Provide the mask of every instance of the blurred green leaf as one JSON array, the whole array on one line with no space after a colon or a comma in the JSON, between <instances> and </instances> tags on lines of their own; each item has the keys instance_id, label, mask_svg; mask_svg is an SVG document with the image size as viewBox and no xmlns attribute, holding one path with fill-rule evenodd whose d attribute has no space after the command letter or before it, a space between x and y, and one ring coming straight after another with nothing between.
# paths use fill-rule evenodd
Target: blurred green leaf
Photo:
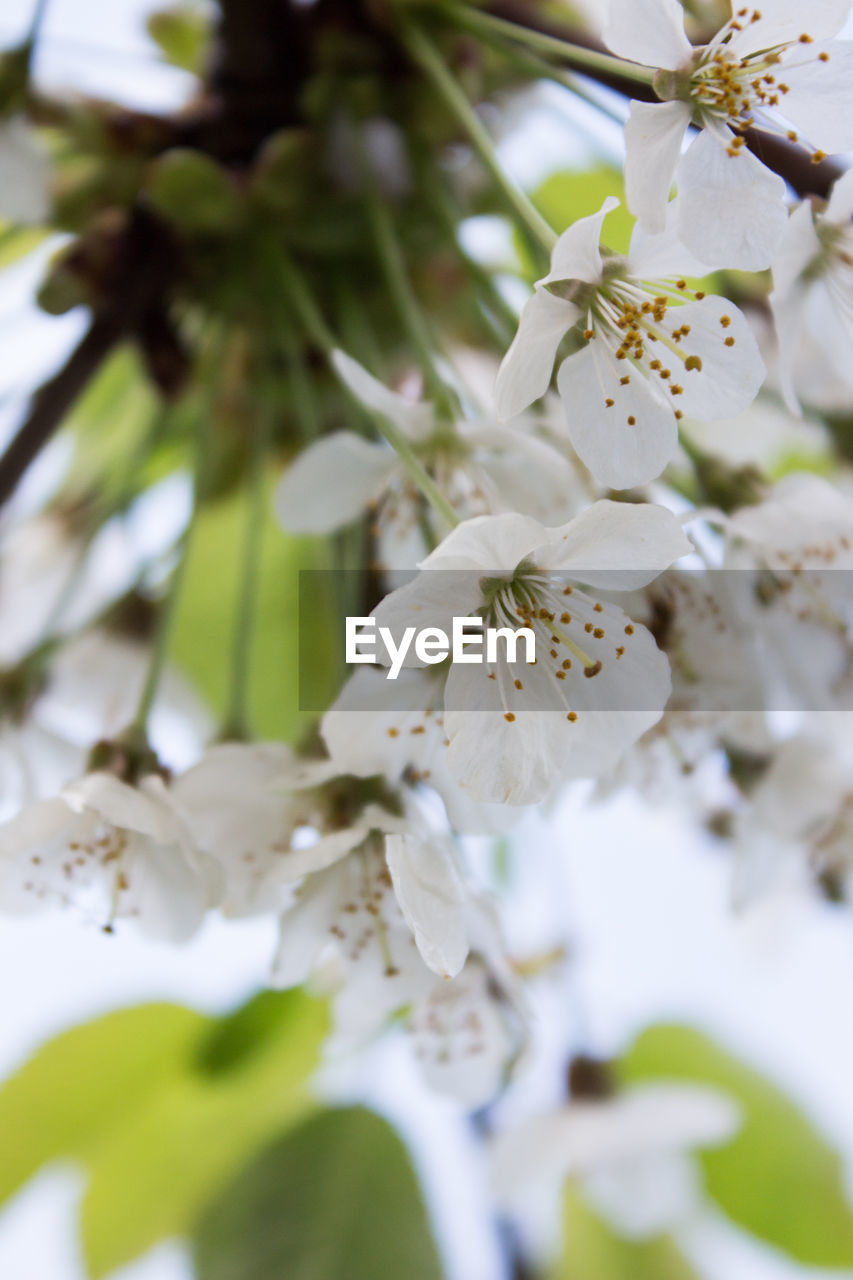
<instances>
[{"instance_id":1,"label":"blurred green leaf","mask_svg":"<svg viewBox=\"0 0 853 1280\"><path fill-rule=\"evenodd\" d=\"M134 1109L99 1147L90 1163L90 1178L82 1208L83 1250L90 1276L100 1277L139 1255L159 1240L191 1232L200 1213L233 1173L276 1133L314 1106L308 1085L329 1027L326 1004L299 991L272 994L262 1002L266 1018L276 1025L277 1034L268 1034L255 1041L255 1053L231 1054L230 1070L211 1071L198 1056L195 1070L176 1077ZM231 1016L218 1025L239 1028Z\"/></svg>"},{"instance_id":2,"label":"blurred green leaf","mask_svg":"<svg viewBox=\"0 0 853 1280\"><path fill-rule=\"evenodd\" d=\"M303 664L304 677L333 668L338 636L329 610L313 620L313 646L299 655L299 569L325 568L326 545L318 539L287 537L273 518L271 497L266 504L269 514L264 533L252 643L249 696L251 721L258 736L294 740L307 725L310 717L299 712L299 662ZM200 515L193 535L177 613L172 653L218 714L224 714L229 696L235 609L244 555L246 508L244 497L236 494L210 505Z\"/></svg>"},{"instance_id":3,"label":"blurred green leaf","mask_svg":"<svg viewBox=\"0 0 853 1280\"><path fill-rule=\"evenodd\" d=\"M441 1280L442 1272L419 1189L403 1143L386 1121L360 1107L320 1112L267 1150L226 1189L205 1215L198 1232L195 1255L198 1280L344 1280Z\"/></svg>"},{"instance_id":4,"label":"blurred green leaf","mask_svg":"<svg viewBox=\"0 0 853 1280\"><path fill-rule=\"evenodd\" d=\"M13 1193L43 1164L60 1157L89 1157L97 1144L183 1070L191 1048L208 1019L182 1006L151 1004L114 1012L65 1032L46 1044L0 1087L0 1202Z\"/></svg>"},{"instance_id":5,"label":"blurred green leaf","mask_svg":"<svg viewBox=\"0 0 853 1280\"><path fill-rule=\"evenodd\" d=\"M210 234L226 233L235 229L243 214L243 200L225 169L204 153L190 148L172 148L156 159L149 168L147 185L150 198L157 211L184 230Z\"/></svg>"},{"instance_id":6,"label":"blurred green leaf","mask_svg":"<svg viewBox=\"0 0 853 1280\"><path fill-rule=\"evenodd\" d=\"M564 1248L562 1256L550 1274L549 1280L698 1280L697 1273L669 1236L638 1241L621 1238L583 1203L574 1185L569 1183L564 1198Z\"/></svg>"},{"instance_id":7,"label":"blurred green leaf","mask_svg":"<svg viewBox=\"0 0 853 1280\"><path fill-rule=\"evenodd\" d=\"M12 265L24 258L46 238L49 233L48 229L26 226L19 226L0 221L0 270Z\"/></svg>"},{"instance_id":8,"label":"blurred green leaf","mask_svg":"<svg viewBox=\"0 0 853 1280\"><path fill-rule=\"evenodd\" d=\"M209 14L199 5L185 4L154 12L147 19L147 30L168 63L200 76L204 69L211 42L211 23Z\"/></svg>"},{"instance_id":9,"label":"blurred green leaf","mask_svg":"<svg viewBox=\"0 0 853 1280\"><path fill-rule=\"evenodd\" d=\"M743 1121L740 1131L728 1145L701 1153L708 1192L733 1221L808 1265L840 1268L853 1266L853 1211L845 1193L842 1160L787 1096L696 1030L676 1025L659 1025L644 1032L618 1064L619 1075L626 1082L656 1079L688 1080L713 1085L733 1097L742 1109Z\"/></svg>"},{"instance_id":10,"label":"blurred green leaf","mask_svg":"<svg viewBox=\"0 0 853 1280\"><path fill-rule=\"evenodd\" d=\"M70 486L81 489L94 488L107 510L114 503L140 491L152 477L148 467L140 461L140 446L149 435L158 407L158 399L143 371L136 351L128 344L119 348L108 359L80 397L65 422L66 428L73 432L77 441Z\"/></svg>"}]
</instances>

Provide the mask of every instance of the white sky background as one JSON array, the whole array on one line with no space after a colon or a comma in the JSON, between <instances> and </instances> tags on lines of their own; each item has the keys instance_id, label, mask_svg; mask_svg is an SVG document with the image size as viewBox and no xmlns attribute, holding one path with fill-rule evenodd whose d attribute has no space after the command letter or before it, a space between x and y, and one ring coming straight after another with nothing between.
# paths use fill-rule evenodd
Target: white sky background
<instances>
[{"instance_id":1,"label":"white sky background","mask_svg":"<svg viewBox=\"0 0 853 1280\"><path fill-rule=\"evenodd\" d=\"M584 808L576 791L549 823L518 842L525 861L514 889L517 942L547 944L569 917L577 960L572 1032L577 1032L581 1007L589 1049L610 1053L652 1020L684 1018L711 1031L790 1090L853 1166L853 919L814 902L779 901L740 919L730 913L726 857L674 813L648 810L638 798L624 797L599 808ZM140 1000L172 998L210 1010L227 1007L262 983L272 944L272 925L212 923L194 944L180 951L140 942L129 933L107 938L66 915L0 922L2 997L1 1075L45 1038L81 1018ZM425 1098L407 1061L393 1044L346 1087L396 1116L414 1142L441 1232L452 1280L497 1280L500 1273L480 1195L476 1163L453 1103ZM175 105L188 92L188 77L156 64L141 24L150 0L51 0L36 70L51 87L74 86L150 109ZM43 1174L0 1215L0 1275L15 1280L83 1280L74 1237L74 1207L79 1181L70 1171ZM32 379L49 371L79 332L81 316L47 320L25 304L39 272L29 266L5 275L0 286L0 337L6 374L0 374L0 431L11 429L13 406L4 411L3 393L24 391ZM505 161L516 176L527 181L591 155L566 126L564 96L548 93L534 123L504 142ZM812 1274L744 1241L724 1224L710 1220L696 1227L692 1242L710 1280L802 1280ZM189 1273L180 1248L165 1246L122 1274L123 1280L185 1280ZM10 44L26 27L31 6L23 0L5 0L0 8L0 44ZM532 1078L546 1103L555 1086L559 1036ZM619 133L583 107L597 148L618 151ZM546 985L540 998L544 1019L556 998ZM371 1085L382 1065L382 1088Z\"/></svg>"}]
</instances>

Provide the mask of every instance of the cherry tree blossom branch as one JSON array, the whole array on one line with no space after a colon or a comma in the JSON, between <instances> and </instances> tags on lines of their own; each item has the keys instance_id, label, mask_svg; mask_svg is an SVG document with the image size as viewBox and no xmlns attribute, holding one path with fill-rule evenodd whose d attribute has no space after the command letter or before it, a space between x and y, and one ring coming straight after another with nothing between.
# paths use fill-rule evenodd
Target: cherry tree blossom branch
<instances>
[{"instance_id":1,"label":"cherry tree blossom branch","mask_svg":"<svg viewBox=\"0 0 853 1280\"><path fill-rule=\"evenodd\" d=\"M646 70L610 56L602 45L582 30L544 14L540 7L526 0L493 0L482 10L468 11L463 20L458 9L454 11L454 21L466 21L473 14L471 25L484 18L490 20L495 33L506 37L525 32L542 38L536 43L539 51L558 56L565 66L575 69L594 81L627 97L649 102L659 101L649 78L638 77L636 72ZM746 145L766 166L780 175L802 197L809 195L826 196L844 169L829 158L815 164L808 152L788 140L752 127L745 133Z\"/></svg>"}]
</instances>

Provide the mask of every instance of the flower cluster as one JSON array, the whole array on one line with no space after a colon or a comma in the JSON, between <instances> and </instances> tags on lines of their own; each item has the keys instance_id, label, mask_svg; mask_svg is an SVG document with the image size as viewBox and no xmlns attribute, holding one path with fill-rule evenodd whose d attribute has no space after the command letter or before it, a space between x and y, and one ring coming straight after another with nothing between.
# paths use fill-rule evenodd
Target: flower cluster
<instances>
[{"instance_id":1,"label":"flower cluster","mask_svg":"<svg viewBox=\"0 0 853 1280\"><path fill-rule=\"evenodd\" d=\"M422 73L443 111L430 137L465 136L489 175L488 187L425 154L417 107L386 118L392 91L335 94L333 69L295 95L276 131L253 119L196 151L184 142L209 128L171 121L166 142L141 118L139 156L132 127L99 121L126 169L102 155L76 214L23 107L0 125L0 216L80 234L52 264L42 297L49 310L88 301L95 317L84 357L130 340L169 408L127 434L127 488L116 494L111 419L91 482L81 427L74 464L42 505L24 495L6 513L0 609L0 910L21 913L71 904L110 933L131 922L151 937L183 942L209 917L275 916L279 933L268 981L329 992L342 1044L363 1043L390 1026L405 1027L428 1078L478 1107L498 1094L532 1034L523 957L506 942L497 877L483 869L477 838L515 840L532 806L551 807L585 778L598 799L622 786L679 801L733 850L739 901L775 880L766 867L788 863L839 895L852 875L850 779L808 715L853 707L853 540L850 389L853 378L853 177L823 163L853 145L853 46L841 40L848 0L738 7L717 31L689 40L678 0L610 0L602 50L563 42L566 65L638 86L624 129L624 194L570 208L557 230L508 175L418 5L369 6L370 66ZM412 657L392 682L378 663L343 674L335 662L344 616L370 616L393 637L462 617L535 636L535 660L503 654L477 665ZM267 731L265 713L282 692L252 681L273 636L276 673L316 662L341 677L313 714L294 708L285 730ZM437 5L434 20L491 36L495 58L513 40L524 67L561 42L467 5ZM516 227L513 283L467 248L468 216L502 201ZM322 617L294 643L295 566L331 568ZM191 654L219 723L166 662ZM540 1143L537 1127L495 1147L508 1185L519 1144ZM63 384L35 402L36 436L48 409L74 398ZM223 604L232 548L246 544L235 597ZM235 538L231 497L245 496L246 532ZM15 444L0 465L4 482L27 449ZM585 1134L588 1118L572 1109L558 1124ZM173 642L187 615L197 620L192 644ZM779 728L778 710L798 716L793 733ZM83 128L42 106L33 116ZM214 525L202 572L193 560ZM710 1106L710 1134L730 1127ZM189 742L173 751L177 721Z\"/></svg>"}]
</instances>

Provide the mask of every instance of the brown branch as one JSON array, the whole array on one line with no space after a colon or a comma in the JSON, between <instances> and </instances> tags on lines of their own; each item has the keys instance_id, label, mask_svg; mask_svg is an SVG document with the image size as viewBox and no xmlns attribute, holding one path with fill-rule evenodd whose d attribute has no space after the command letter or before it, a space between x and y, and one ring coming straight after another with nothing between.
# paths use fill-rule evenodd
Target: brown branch
<instances>
[{"instance_id":1,"label":"brown branch","mask_svg":"<svg viewBox=\"0 0 853 1280\"><path fill-rule=\"evenodd\" d=\"M113 322L105 317L96 317L62 369L36 392L30 412L0 459L0 506L9 498L26 470L60 425L64 417L117 342L121 331Z\"/></svg>"},{"instance_id":2,"label":"brown branch","mask_svg":"<svg viewBox=\"0 0 853 1280\"><path fill-rule=\"evenodd\" d=\"M808 195L826 196L834 182L845 170L832 160L826 159L816 164L804 148L776 135L752 127L745 133L746 145L764 164L782 177L802 197ZM538 5L527 0L494 0L484 7L486 12L519 26L598 52L607 53L605 46L578 28L545 15ZM642 101L655 102L660 101L652 86L639 83L629 76L595 69L579 64L577 70L588 78L627 97ZM566 66L571 65L571 59L566 57Z\"/></svg>"}]
</instances>

